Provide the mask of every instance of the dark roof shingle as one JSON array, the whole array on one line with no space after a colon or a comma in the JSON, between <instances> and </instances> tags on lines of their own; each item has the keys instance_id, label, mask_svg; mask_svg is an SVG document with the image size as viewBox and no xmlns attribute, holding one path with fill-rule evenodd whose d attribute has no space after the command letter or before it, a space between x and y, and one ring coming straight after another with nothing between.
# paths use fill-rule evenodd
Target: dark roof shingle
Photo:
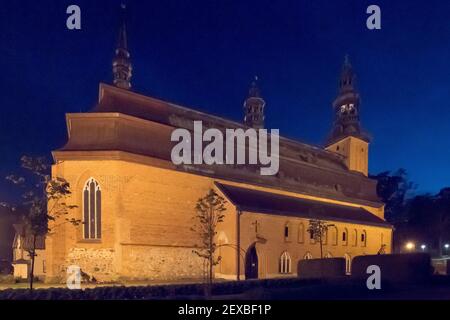
<instances>
[{"instance_id":1,"label":"dark roof shingle","mask_svg":"<svg viewBox=\"0 0 450 320\"><path fill-rule=\"evenodd\" d=\"M373 225L387 227L393 227L389 223L366 210L361 207L353 207L299 198L261 191L248 189L234 186L221 184L216 182L217 186L234 205L243 211L258 213L299 217L309 219L315 219L346 222L360 224Z\"/></svg>"}]
</instances>

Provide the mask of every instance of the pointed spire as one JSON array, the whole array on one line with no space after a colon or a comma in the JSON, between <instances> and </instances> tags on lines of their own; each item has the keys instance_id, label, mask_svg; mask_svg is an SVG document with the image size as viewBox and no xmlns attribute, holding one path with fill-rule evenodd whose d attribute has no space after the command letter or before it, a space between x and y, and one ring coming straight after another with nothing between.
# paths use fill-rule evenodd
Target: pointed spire
<instances>
[{"instance_id":1,"label":"pointed spire","mask_svg":"<svg viewBox=\"0 0 450 320\"><path fill-rule=\"evenodd\" d=\"M249 90L249 94L248 97L260 97L261 94L257 84L258 78L258 76L255 76L253 81Z\"/></svg>"},{"instance_id":2,"label":"pointed spire","mask_svg":"<svg viewBox=\"0 0 450 320\"><path fill-rule=\"evenodd\" d=\"M117 47L115 51L115 57L113 61L113 67L114 85L120 88L128 90L131 88L132 66L130 59L130 54L128 50L128 44L126 24L126 6L123 2L121 5L122 11L122 23L119 32Z\"/></svg>"},{"instance_id":3,"label":"pointed spire","mask_svg":"<svg viewBox=\"0 0 450 320\"><path fill-rule=\"evenodd\" d=\"M349 56L349 54L346 54L344 57L344 67L351 67Z\"/></svg>"},{"instance_id":4,"label":"pointed spire","mask_svg":"<svg viewBox=\"0 0 450 320\"><path fill-rule=\"evenodd\" d=\"M340 92L354 91L355 89L356 76L355 76L348 54L345 55L345 56L341 74L341 77L339 83L339 88Z\"/></svg>"},{"instance_id":5,"label":"pointed spire","mask_svg":"<svg viewBox=\"0 0 450 320\"><path fill-rule=\"evenodd\" d=\"M265 106L266 104L264 100L261 96L261 92L257 84L258 80L258 76L255 76L254 80L251 85L249 91L248 96L244 103L244 123L248 126L258 129L264 128L264 122L265 118L264 113Z\"/></svg>"},{"instance_id":6,"label":"pointed spire","mask_svg":"<svg viewBox=\"0 0 450 320\"><path fill-rule=\"evenodd\" d=\"M121 5L122 11L122 22L119 33L118 43L117 48L119 49L128 50L127 34L126 27L126 6L123 2Z\"/></svg>"}]
</instances>

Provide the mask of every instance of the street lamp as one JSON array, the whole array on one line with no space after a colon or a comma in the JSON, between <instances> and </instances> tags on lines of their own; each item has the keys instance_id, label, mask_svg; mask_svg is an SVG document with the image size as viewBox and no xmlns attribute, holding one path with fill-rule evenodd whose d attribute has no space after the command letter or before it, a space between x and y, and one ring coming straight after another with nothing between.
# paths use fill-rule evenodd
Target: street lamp
<instances>
[{"instance_id":1,"label":"street lamp","mask_svg":"<svg viewBox=\"0 0 450 320\"><path fill-rule=\"evenodd\" d=\"M424 244L423 245L422 243L421 248L423 251L426 249L426 245Z\"/></svg>"},{"instance_id":2,"label":"street lamp","mask_svg":"<svg viewBox=\"0 0 450 320\"><path fill-rule=\"evenodd\" d=\"M448 252L450 247L450 244L446 243L444 246L445 250L445 255L448 256Z\"/></svg>"},{"instance_id":3,"label":"street lamp","mask_svg":"<svg viewBox=\"0 0 450 320\"><path fill-rule=\"evenodd\" d=\"M415 249L415 244L412 242L407 242L405 246L408 251L411 251Z\"/></svg>"}]
</instances>

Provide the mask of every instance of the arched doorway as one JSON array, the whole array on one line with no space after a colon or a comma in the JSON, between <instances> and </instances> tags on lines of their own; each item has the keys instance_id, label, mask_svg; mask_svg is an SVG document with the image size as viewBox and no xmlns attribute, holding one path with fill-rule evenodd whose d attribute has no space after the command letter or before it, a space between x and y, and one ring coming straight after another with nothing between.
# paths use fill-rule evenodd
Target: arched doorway
<instances>
[{"instance_id":1,"label":"arched doorway","mask_svg":"<svg viewBox=\"0 0 450 320\"><path fill-rule=\"evenodd\" d=\"M246 279L257 279L258 277L258 258L256 250L255 245L253 245L247 250L245 260L245 275Z\"/></svg>"}]
</instances>

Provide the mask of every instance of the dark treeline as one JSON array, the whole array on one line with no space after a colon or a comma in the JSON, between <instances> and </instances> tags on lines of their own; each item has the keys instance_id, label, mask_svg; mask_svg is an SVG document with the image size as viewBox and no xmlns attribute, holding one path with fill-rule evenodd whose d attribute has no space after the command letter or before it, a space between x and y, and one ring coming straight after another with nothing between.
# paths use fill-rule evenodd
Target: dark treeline
<instances>
[{"instance_id":1,"label":"dark treeline","mask_svg":"<svg viewBox=\"0 0 450 320\"><path fill-rule=\"evenodd\" d=\"M450 249L446 244L450 243L450 187L443 188L438 193L434 194L427 193L423 194L415 194L417 186L409 180L405 169L400 169L394 172L387 171L370 177L378 181L377 190L378 194L385 204L385 216L387 220L395 226L394 239L394 250L397 252L404 252L406 242L412 242L416 246L415 250L429 252L434 256L441 256L449 254Z\"/></svg>"}]
</instances>

